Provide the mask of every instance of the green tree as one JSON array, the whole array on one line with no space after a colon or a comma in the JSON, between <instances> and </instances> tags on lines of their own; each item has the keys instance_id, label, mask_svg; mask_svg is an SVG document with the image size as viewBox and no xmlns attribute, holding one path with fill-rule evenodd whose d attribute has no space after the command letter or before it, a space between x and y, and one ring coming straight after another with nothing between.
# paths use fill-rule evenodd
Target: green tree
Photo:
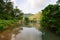
<instances>
[{"instance_id":1,"label":"green tree","mask_svg":"<svg viewBox=\"0 0 60 40\"><path fill-rule=\"evenodd\" d=\"M4 5L4 1L2 0L0 0L0 19L3 18L2 13L3 15Z\"/></svg>"},{"instance_id":2,"label":"green tree","mask_svg":"<svg viewBox=\"0 0 60 40\"><path fill-rule=\"evenodd\" d=\"M14 12L15 17L21 20L23 17L23 12L21 10L20 11L16 5L16 9L15 7Z\"/></svg>"},{"instance_id":3,"label":"green tree","mask_svg":"<svg viewBox=\"0 0 60 40\"><path fill-rule=\"evenodd\" d=\"M58 4L60 4L60 0L58 0L57 3Z\"/></svg>"},{"instance_id":4,"label":"green tree","mask_svg":"<svg viewBox=\"0 0 60 40\"><path fill-rule=\"evenodd\" d=\"M0 19L6 19L4 20L15 19L19 19L20 18L21 20L22 16L21 14L23 14L21 10L17 9L19 8L17 6L14 10L13 6L13 2L12 4L11 0L0 0Z\"/></svg>"},{"instance_id":5,"label":"green tree","mask_svg":"<svg viewBox=\"0 0 60 40\"><path fill-rule=\"evenodd\" d=\"M60 22L60 17L59 19L60 15L60 6L58 5L49 5L43 10L42 11L42 18L40 22L42 27L46 28L47 29L51 30L57 33L60 33L60 24L59 26Z\"/></svg>"},{"instance_id":6,"label":"green tree","mask_svg":"<svg viewBox=\"0 0 60 40\"><path fill-rule=\"evenodd\" d=\"M20 11L16 5L16 9L15 7L14 12L15 16L19 14L21 11L21 9Z\"/></svg>"},{"instance_id":7,"label":"green tree","mask_svg":"<svg viewBox=\"0 0 60 40\"><path fill-rule=\"evenodd\" d=\"M0 0L0 3L3 4L4 4L4 0Z\"/></svg>"},{"instance_id":8,"label":"green tree","mask_svg":"<svg viewBox=\"0 0 60 40\"><path fill-rule=\"evenodd\" d=\"M4 12L6 15L5 14L6 19L13 19L14 15L13 7L13 3L11 2L7 2L7 4L5 6ZM7 16L9 17L6 17Z\"/></svg>"}]
</instances>

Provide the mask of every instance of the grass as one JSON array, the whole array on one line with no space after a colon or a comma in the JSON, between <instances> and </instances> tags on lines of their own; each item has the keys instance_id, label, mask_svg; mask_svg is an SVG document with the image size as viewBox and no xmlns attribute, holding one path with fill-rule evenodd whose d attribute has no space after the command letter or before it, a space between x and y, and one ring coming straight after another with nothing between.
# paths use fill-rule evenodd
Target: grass
<instances>
[{"instance_id":1,"label":"grass","mask_svg":"<svg viewBox=\"0 0 60 40\"><path fill-rule=\"evenodd\" d=\"M3 29L7 27L6 26L13 24L18 21L16 20L0 20L0 31L5 30Z\"/></svg>"}]
</instances>

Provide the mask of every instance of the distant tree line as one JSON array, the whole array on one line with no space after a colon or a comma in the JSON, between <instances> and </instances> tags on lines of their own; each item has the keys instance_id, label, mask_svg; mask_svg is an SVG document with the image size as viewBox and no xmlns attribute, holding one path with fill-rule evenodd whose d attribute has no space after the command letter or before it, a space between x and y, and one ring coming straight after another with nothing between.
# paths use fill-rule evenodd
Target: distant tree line
<instances>
[{"instance_id":1,"label":"distant tree line","mask_svg":"<svg viewBox=\"0 0 60 40\"><path fill-rule=\"evenodd\" d=\"M21 10L20 11L16 5L16 8L13 7L13 2L10 1L12 0L0 0L0 19L8 20L13 19L22 19L23 14Z\"/></svg>"}]
</instances>

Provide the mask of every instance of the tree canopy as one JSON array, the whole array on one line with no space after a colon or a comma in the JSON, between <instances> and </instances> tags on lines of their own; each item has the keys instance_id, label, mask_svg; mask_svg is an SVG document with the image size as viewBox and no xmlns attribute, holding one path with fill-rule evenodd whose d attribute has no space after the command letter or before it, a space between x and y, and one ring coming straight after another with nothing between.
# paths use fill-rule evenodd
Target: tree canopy
<instances>
[{"instance_id":1,"label":"tree canopy","mask_svg":"<svg viewBox=\"0 0 60 40\"><path fill-rule=\"evenodd\" d=\"M49 5L43 10L42 11L42 17L41 22L41 26L46 28L47 29L52 30L57 33L60 33L60 5L56 5L58 4L54 5Z\"/></svg>"},{"instance_id":2,"label":"tree canopy","mask_svg":"<svg viewBox=\"0 0 60 40\"><path fill-rule=\"evenodd\" d=\"M20 14L23 12L21 10L16 7L15 9L13 6L13 2L12 4L11 0L0 0L0 19L6 19L4 20L13 19L19 19L20 16L23 16L21 15ZM17 14L20 13L18 14L20 15L15 15ZM19 17L16 17L17 16Z\"/></svg>"},{"instance_id":3,"label":"tree canopy","mask_svg":"<svg viewBox=\"0 0 60 40\"><path fill-rule=\"evenodd\" d=\"M57 3L58 4L60 4L60 0L58 0Z\"/></svg>"}]
</instances>

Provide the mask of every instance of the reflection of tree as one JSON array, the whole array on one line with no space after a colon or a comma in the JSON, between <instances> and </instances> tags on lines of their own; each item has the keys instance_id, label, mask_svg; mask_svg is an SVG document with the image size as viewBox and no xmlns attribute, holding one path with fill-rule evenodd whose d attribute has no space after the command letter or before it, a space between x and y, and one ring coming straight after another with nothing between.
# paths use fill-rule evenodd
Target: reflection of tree
<instances>
[{"instance_id":1,"label":"reflection of tree","mask_svg":"<svg viewBox=\"0 0 60 40\"><path fill-rule=\"evenodd\" d=\"M16 38L16 35L20 33L21 28L15 28L13 31L13 35L14 33Z\"/></svg>"},{"instance_id":2,"label":"reflection of tree","mask_svg":"<svg viewBox=\"0 0 60 40\"><path fill-rule=\"evenodd\" d=\"M5 31L1 33L0 34L0 40L11 40L11 32L8 30Z\"/></svg>"}]
</instances>

